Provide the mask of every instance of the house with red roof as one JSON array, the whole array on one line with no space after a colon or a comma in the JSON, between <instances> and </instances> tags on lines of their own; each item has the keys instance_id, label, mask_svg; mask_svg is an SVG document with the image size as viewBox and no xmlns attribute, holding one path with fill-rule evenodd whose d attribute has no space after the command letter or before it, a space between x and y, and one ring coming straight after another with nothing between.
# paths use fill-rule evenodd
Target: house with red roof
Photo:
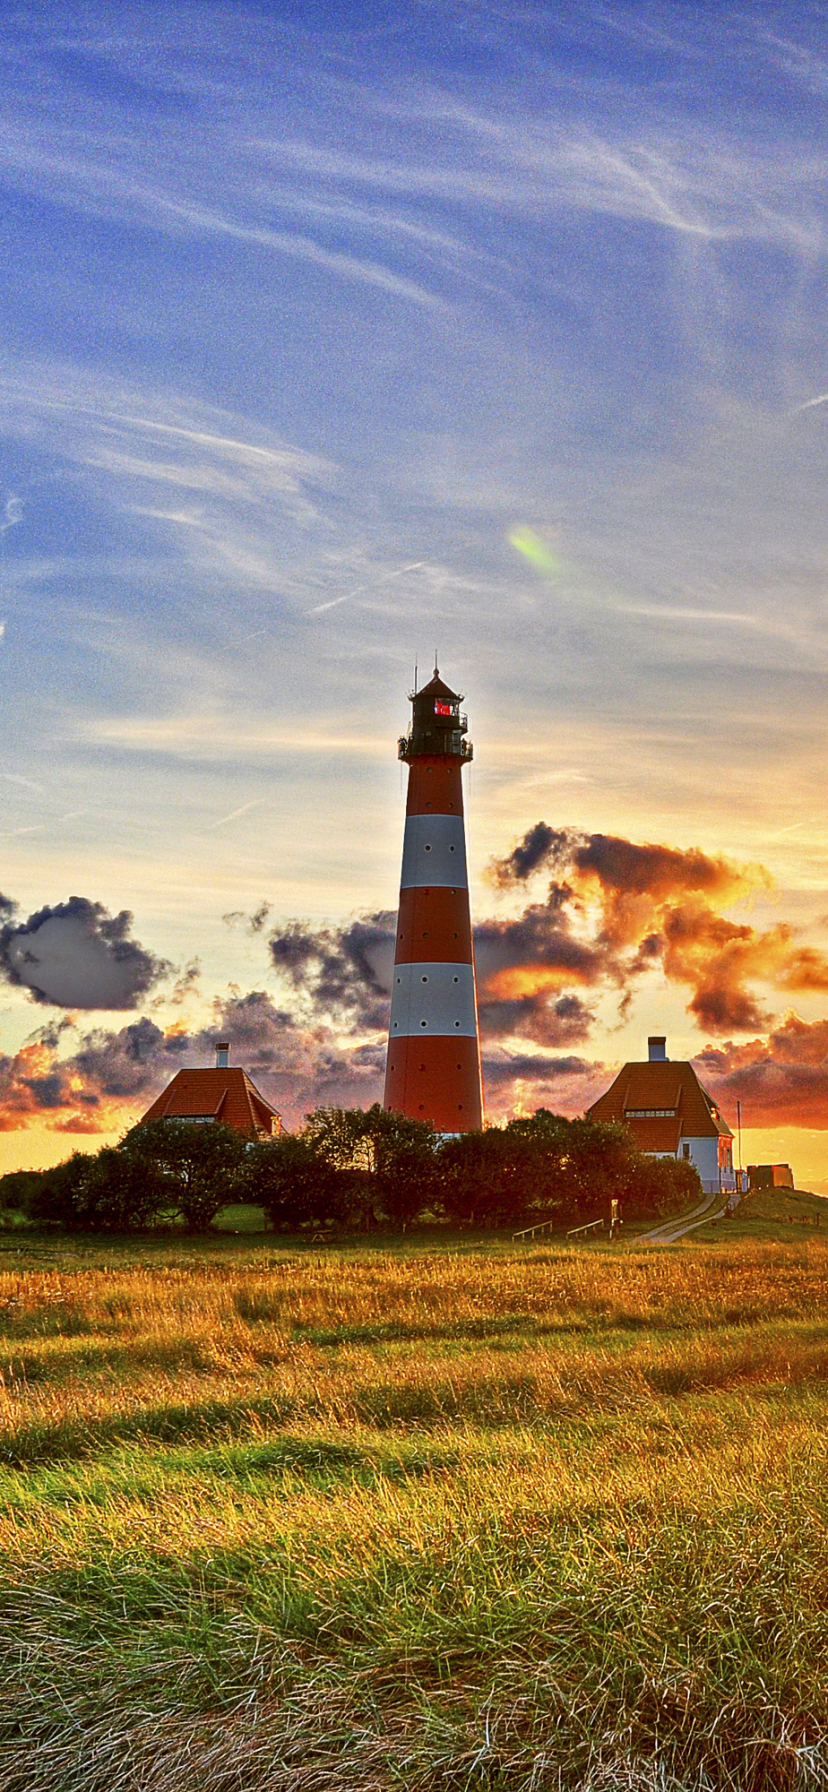
<instances>
[{"instance_id":1,"label":"house with red roof","mask_svg":"<svg viewBox=\"0 0 828 1792\"><path fill-rule=\"evenodd\" d=\"M171 1082L137 1123L142 1125L160 1119L177 1119L199 1124L219 1122L229 1125L252 1140L279 1136L282 1129L280 1115L258 1090L242 1067L229 1067L229 1046L223 1042L216 1046L215 1068L180 1069Z\"/></svg>"},{"instance_id":2,"label":"house with red roof","mask_svg":"<svg viewBox=\"0 0 828 1792\"><path fill-rule=\"evenodd\" d=\"M596 1122L615 1122L627 1125L639 1150L644 1154L690 1161L697 1170L705 1192L734 1192L737 1184L733 1163L733 1136L714 1099L704 1087L690 1061L671 1062L666 1055L666 1038L650 1037L648 1060L626 1063L607 1092L587 1110L587 1118Z\"/></svg>"}]
</instances>

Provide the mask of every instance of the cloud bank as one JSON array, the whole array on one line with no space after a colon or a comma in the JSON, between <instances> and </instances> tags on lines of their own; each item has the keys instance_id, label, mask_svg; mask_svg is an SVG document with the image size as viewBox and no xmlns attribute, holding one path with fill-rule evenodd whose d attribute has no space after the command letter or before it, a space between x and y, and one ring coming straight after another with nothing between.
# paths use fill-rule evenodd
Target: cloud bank
<instances>
[{"instance_id":1,"label":"cloud bank","mask_svg":"<svg viewBox=\"0 0 828 1792\"><path fill-rule=\"evenodd\" d=\"M527 1006L522 1031L536 1025L533 1006L546 990L569 980L594 989L603 984L618 987L623 1010L643 973L658 964L667 980L688 989L687 1011L704 1031L716 1033L769 1026L774 1019L757 987L801 992L828 990L828 960L818 949L798 943L796 930L784 921L764 929L726 917L722 910L772 884L761 864L740 864L719 855L649 843L640 844L615 836L554 829L539 821L492 870L500 888L521 889L534 875L552 871L546 902L526 908L518 921L499 924L481 943L502 946L505 964L487 977L492 994L520 1000Z\"/></svg>"},{"instance_id":2,"label":"cloud bank","mask_svg":"<svg viewBox=\"0 0 828 1792\"><path fill-rule=\"evenodd\" d=\"M783 1020L769 1006L780 993L828 991L828 959L786 922L762 928L724 912L770 886L765 868L701 851L552 826L540 820L492 868L493 883L518 912L480 921L475 928L484 1081L489 1114L496 1118L542 1106L579 1113L604 1089L614 1067L584 1054L597 1033L596 1006L610 996L623 1018L645 978L655 970L685 991L687 1011L707 1040L696 1061L728 1113L740 1098L753 1126L782 1122L828 1128L828 1021L808 1022L790 1011ZM145 1014L124 1027L82 1030L65 1015L42 1028L16 1054L0 1060L0 1130L43 1124L57 1130L95 1133L115 1130L137 1118L183 1062L210 1062L217 1035L230 1041L233 1062L242 1064L292 1127L317 1105L367 1105L381 1098L395 935L395 913L383 909L326 927L295 920L274 927L267 902L251 914L225 917L262 942L274 990L231 988L188 1030L180 1010L199 973L194 963L167 989L167 1024ZM135 1008L171 967L130 938L131 914L108 915L101 905L79 897L18 922L12 899L0 896L0 963L8 981L26 988L34 1001L72 1010ZM541 878L546 886L536 900L524 900Z\"/></svg>"}]
</instances>

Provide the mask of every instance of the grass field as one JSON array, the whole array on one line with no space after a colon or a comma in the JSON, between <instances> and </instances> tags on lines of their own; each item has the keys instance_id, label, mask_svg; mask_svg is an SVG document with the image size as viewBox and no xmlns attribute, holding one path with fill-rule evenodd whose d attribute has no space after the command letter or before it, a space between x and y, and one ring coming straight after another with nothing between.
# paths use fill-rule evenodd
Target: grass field
<instances>
[{"instance_id":1,"label":"grass field","mask_svg":"<svg viewBox=\"0 0 828 1792\"><path fill-rule=\"evenodd\" d=\"M137 1245L5 1236L0 1254L0 1787L5 1792L287 1792L291 1789L471 1788L776 1792L828 1785L828 1451L828 1233L775 1214L792 1238L762 1240L768 1196L740 1218L665 1250L636 1244L518 1248L503 1240L383 1243L326 1251L253 1234Z\"/></svg>"}]
</instances>

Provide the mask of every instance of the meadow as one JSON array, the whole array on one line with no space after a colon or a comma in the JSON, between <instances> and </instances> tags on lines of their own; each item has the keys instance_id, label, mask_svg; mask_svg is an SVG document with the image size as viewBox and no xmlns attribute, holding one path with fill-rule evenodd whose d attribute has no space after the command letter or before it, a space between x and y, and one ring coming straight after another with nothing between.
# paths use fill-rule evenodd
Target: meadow
<instances>
[{"instance_id":1,"label":"meadow","mask_svg":"<svg viewBox=\"0 0 828 1792\"><path fill-rule=\"evenodd\" d=\"M262 1234L120 1244L6 1233L0 1254L0 1784L4 1792L261 1792L470 1788L596 1792L787 1792L828 1785L828 1480L828 1232L802 1226L805 1198L766 1196L743 1218L663 1250L628 1238L621 1246L423 1238L327 1248Z\"/></svg>"}]
</instances>

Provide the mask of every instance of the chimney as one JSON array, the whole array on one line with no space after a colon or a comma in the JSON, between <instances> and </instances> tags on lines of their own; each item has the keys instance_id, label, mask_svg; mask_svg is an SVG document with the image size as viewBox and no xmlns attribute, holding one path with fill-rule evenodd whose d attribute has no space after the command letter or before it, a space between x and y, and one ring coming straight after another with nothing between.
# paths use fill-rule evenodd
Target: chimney
<instances>
[{"instance_id":1,"label":"chimney","mask_svg":"<svg viewBox=\"0 0 828 1792\"><path fill-rule=\"evenodd\" d=\"M648 1039L648 1057L650 1062L659 1061L666 1061L667 1057L666 1048L666 1036L650 1036Z\"/></svg>"},{"instance_id":2,"label":"chimney","mask_svg":"<svg viewBox=\"0 0 828 1792\"><path fill-rule=\"evenodd\" d=\"M216 1049L215 1068L217 1069L228 1067L229 1044L225 1042L216 1044Z\"/></svg>"}]
</instances>

